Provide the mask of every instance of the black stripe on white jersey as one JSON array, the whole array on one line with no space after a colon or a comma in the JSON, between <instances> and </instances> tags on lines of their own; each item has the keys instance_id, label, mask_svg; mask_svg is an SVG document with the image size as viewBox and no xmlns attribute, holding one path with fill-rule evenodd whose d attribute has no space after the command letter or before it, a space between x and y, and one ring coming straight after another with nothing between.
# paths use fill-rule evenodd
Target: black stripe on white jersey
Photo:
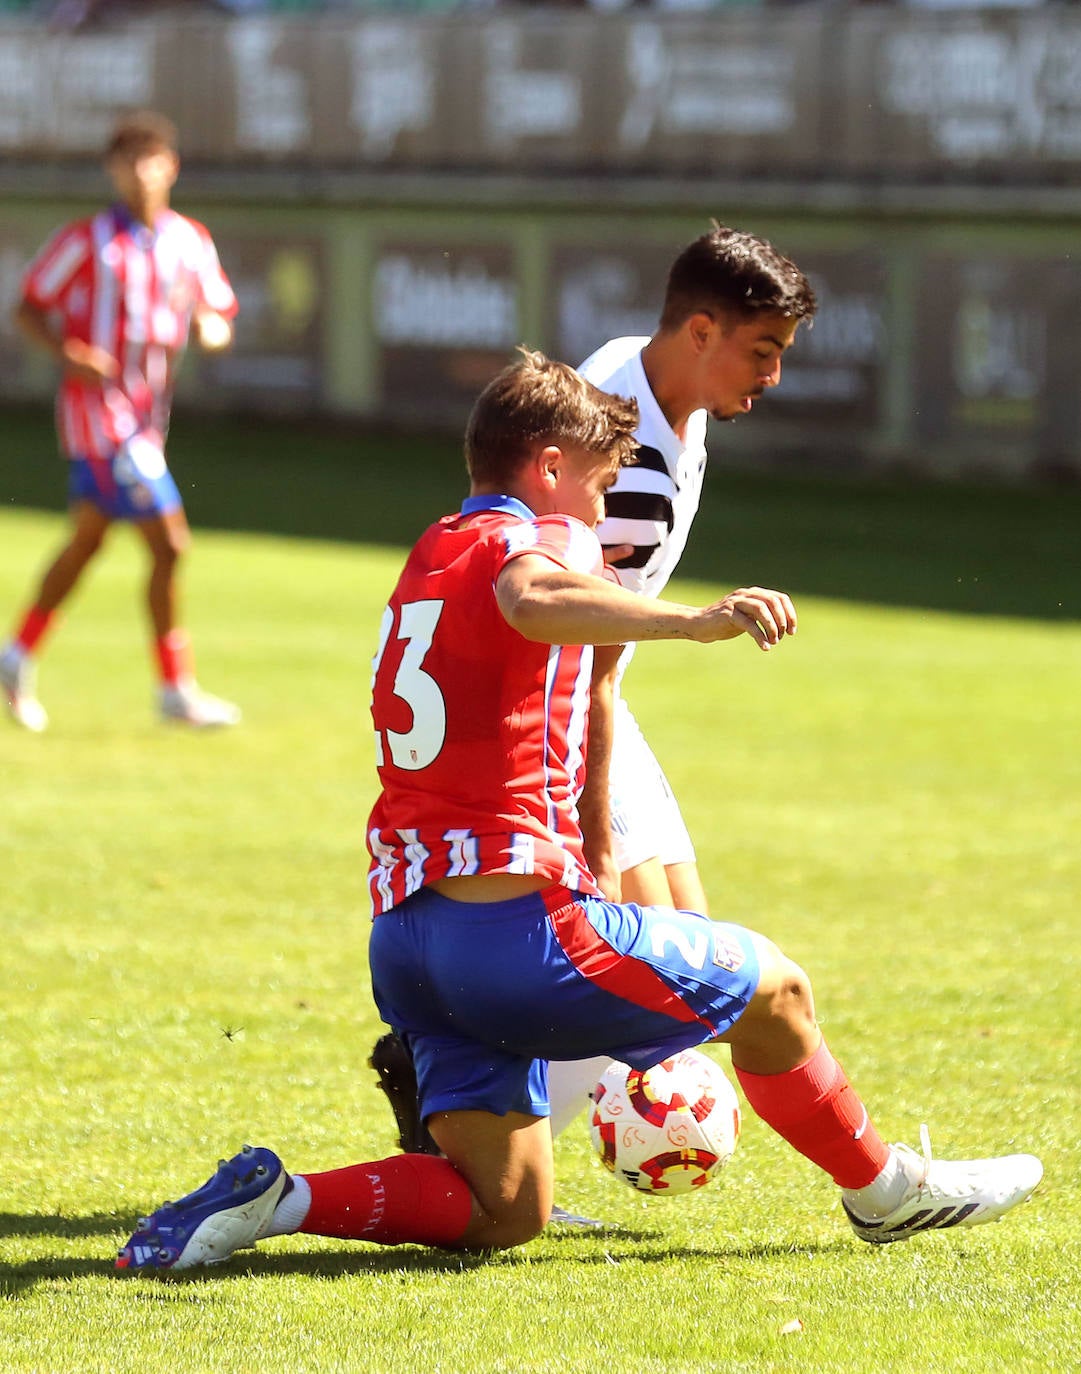
<instances>
[{"instance_id":1,"label":"black stripe on white jersey","mask_svg":"<svg viewBox=\"0 0 1081 1374\"><path fill-rule=\"evenodd\" d=\"M635 452L635 462L620 470L620 476L625 472L633 472L634 468L640 468L668 474L668 468L664 458L659 450L649 445L640 445Z\"/></svg>"},{"instance_id":2,"label":"black stripe on white jersey","mask_svg":"<svg viewBox=\"0 0 1081 1374\"><path fill-rule=\"evenodd\" d=\"M607 492L605 500L606 513L603 531L605 549L626 543L634 546L632 554L614 562L614 567L637 568L644 567L673 528L674 521L673 498L675 487L662 454L652 446L642 445L637 451L635 463L621 469L614 487Z\"/></svg>"}]
</instances>

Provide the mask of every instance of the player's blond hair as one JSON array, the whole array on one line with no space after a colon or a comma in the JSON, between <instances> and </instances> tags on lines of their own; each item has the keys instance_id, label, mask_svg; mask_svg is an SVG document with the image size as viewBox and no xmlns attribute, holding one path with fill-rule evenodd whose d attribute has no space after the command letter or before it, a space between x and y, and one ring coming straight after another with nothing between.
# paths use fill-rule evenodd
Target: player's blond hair
<instances>
[{"instance_id":1,"label":"player's blond hair","mask_svg":"<svg viewBox=\"0 0 1081 1374\"><path fill-rule=\"evenodd\" d=\"M638 402L601 391L567 364L548 359L543 353L520 346L521 359L507 367L488 384L473 407L465 435L465 458L472 482L489 487L510 480L536 449L547 445L576 446L617 460L621 465L632 461L638 445L633 436L639 420Z\"/></svg>"}]
</instances>

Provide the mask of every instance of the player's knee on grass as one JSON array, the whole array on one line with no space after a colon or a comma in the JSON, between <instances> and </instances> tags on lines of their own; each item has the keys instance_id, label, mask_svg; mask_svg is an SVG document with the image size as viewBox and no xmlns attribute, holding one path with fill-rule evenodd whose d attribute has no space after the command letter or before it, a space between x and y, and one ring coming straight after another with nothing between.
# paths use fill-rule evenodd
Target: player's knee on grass
<instances>
[{"instance_id":1,"label":"player's knee on grass","mask_svg":"<svg viewBox=\"0 0 1081 1374\"><path fill-rule=\"evenodd\" d=\"M543 1231L551 1214L550 1204L543 1208L534 1200L516 1199L513 1203L503 1206L490 1202L486 1211L475 1198L473 1215L465 1232L454 1247L474 1251L508 1249L527 1243Z\"/></svg>"},{"instance_id":2,"label":"player's knee on grass","mask_svg":"<svg viewBox=\"0 0 1081 1374\"><path fill-rule=\"evenodd\" d=\"M474 1200L472 1219L457 1245L467 1249L503 1249L526 1243L541 1232L549 1219L552 1202L552 1156L551 1137L547 1119L509 1112L501 1116L482 1111L435 1112L427 1121L435 1142L471 1188Z\"/></svg>"},{"instance_id":3,"label":"player's knee on grass","mask_svg":"<svg viewBox=\"0 0 1081 1374\"><path fill-rule=\"evenodd\" d=\"M541 1209L531 1206L506 1217L498 1224L499 1244L500 1248L508 1248L526 1243L540 1234L544 1229L551 1214L551 1207Z\"/></svg>"}]
</instances>

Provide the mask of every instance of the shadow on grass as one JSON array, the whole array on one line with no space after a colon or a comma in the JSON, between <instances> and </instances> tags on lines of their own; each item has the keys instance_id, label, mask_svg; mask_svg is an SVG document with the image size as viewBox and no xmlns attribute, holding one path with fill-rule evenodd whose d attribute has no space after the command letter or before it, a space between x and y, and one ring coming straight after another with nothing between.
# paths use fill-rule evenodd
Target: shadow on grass
<instances>
[{"instance_id":1,"label":"shadow on grass","mask_svg":"<svg viewBox=\"0 0 1081 1374\"><path fill-rule=\"evenodd\" d=\"M849 601L1054 620L1081 619L1081 486L961 484L821 473L727 471L718 464L707 479L703 505L680 569L682 576L730 586L756 584ZM190 416L180 413L170 440L170 463L194 526L407 547L432 520L457 507L467 487L461 444L448 436L391 435L326 424ZM0 504L63 510L63 476L46 407L5 410L5 442L0 453ZM723 436L711 446L722 456Z\"/></svg>"},{"instance_id":2,"label":"shadow on grass","mask_svg":"<svg viewBox=\"0 0 1081 1374\"><path fill-rule=\"evenodd\" d=\"M97 1235L108 1236L122 1229L128 1222L116 1214L104 1213L93 1214L83 1217L69 1217L52 1214L26 1214L0 1213L0 1238L12 1236L47 1236L76 1239L81 1237Z\"/></svg>"},{"instance_id":3,"label":"shadow on grass","mask_svg":"<svg viewBox=\"0 0 1081 1374\"><path fill-rule=\"evenodd\" d=\"M774 1244L703 1247L664 1245L649 1249L664 1238L661 1232L613 1229L549 1233L544 1240L575 1241L575 1253L545 1254L532 1249L469 1255L417 1247L355 1248L346 1241L341 1250L309 1253L246 1250L222 1264L179 1273L116 1271L111 1250L98 1257L44 1256L16 1264L0 1264L0 1296L16 1297L42 1283L109 1277L132 1286L139 1301L171 1301L182 1292L240 1278L265 1279L303 1275L322 1280L343 1280L365 1275L443 1274L450 1278L493 1266L538 1265L573 1259L575 1264L617 1266L624 1264L647 1265L677 1261L721 1262L732 1261L750 1262L789 1257L795 1254L823 1256L852 1249L846 1237L822 1245ZM4 1216L8 1234L63 1236L118 1235L124 1230L115 1217L100 1214L74 1219Z\"/></svg>"}]
</instances>

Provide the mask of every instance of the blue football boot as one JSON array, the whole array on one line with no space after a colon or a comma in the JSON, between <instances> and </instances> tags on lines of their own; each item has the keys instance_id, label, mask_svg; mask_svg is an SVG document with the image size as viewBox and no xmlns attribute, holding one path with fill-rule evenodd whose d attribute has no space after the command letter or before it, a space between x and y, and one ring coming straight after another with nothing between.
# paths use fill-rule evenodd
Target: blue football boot
<instances>
[{"instance_id":1,"label":"blue football boot","mask_svg":"<svg viewBox=\"0 0 1081 1374\"><path fill-rule=\"evenodd\" d=\"M215 1175L197 1190L175 1202L167 1202L147 1217L140 1218L128 1243L119 1251L115 1267L126 1270L161 1270L178 1271L226 1260L234 1251L254 1245L267 1231L276 1207L291 1182L278 1156L268 1149L246 1145L230 1160L221 1160Z\"/></svg>"}]
</instances>

